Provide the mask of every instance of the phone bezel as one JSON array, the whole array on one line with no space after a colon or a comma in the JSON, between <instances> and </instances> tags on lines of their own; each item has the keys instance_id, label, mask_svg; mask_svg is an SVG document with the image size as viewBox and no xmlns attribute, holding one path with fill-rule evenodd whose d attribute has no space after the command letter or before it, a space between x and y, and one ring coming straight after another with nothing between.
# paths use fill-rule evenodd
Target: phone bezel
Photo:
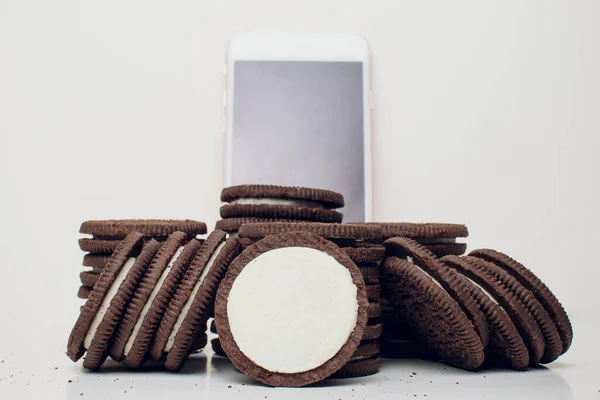
<instances>
[{"instance_id":1,"label":"phone bezel","mask_svg":"<svg viewBox=\"0 0 600 400\"><path fill-rule=\"evenodd\" d=\"M293 61L358 61L363 63L363 75L364 165L365 221L371 221L373 204L372 149L372 100L370 54L367 42L359 35L351 33L271 33L245 32L236 35L229 42L224 69L225 85L223 96L223 103L224 111L223 115L224 157L225 162L224 177L224 186L231 186L232 178L232 144L233 134L232 130L234 83L234 76L233 72L236 60Z\"/></svg>"}]
</instances>

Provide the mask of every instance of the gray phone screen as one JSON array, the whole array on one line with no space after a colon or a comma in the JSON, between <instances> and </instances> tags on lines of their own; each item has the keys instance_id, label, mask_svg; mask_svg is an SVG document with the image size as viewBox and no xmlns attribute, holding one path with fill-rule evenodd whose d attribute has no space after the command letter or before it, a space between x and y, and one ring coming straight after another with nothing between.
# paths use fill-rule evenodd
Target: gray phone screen
<instances>
[{"instance_id":1,"label":"gray phone screen","mask_svg":"<svg viewBox=\"0 0 600 400\"><path fill-rule=\"evenodd\" d=\"M345 222L365 221L364 127L363 92L362 62L313 61L250 61L242 60L234 63L234 85L231 170L232 185L257 183L300 186L328 189L340 192L344 195L346 205L343 210Z\"/></svg>"}]
</instances>

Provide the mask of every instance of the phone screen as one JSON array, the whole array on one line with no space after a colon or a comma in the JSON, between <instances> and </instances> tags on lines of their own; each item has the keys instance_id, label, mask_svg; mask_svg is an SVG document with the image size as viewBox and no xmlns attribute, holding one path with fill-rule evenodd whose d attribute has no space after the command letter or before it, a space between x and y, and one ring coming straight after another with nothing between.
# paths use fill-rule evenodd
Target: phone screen
<instances>
[{"instance_id":1,"label":"phone screen","mask_svg":"<svg viewBox=\"0 0 600 400\"><path fill-rule=\"evenodd\" d=\"M346 205L342 210L345 222L359 222L365 220L364 104L363 87L363 63L351 61L261 61L239 60L234 63L234 88L231 145L231 181L233 185L258 183L309 187L334 190L344 195Z\"/></svg>"}]
</instances>

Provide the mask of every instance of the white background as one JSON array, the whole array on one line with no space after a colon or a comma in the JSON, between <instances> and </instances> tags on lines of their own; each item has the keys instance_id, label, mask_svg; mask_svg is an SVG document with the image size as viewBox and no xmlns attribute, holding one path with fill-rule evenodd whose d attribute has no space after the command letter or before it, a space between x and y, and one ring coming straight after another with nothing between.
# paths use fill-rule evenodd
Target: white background
<instances>
[{"instance_id":1,"label":"white background","mask_svg":"<svg viewBox=\"0 0 600 400\"><path fill-rule=\"evenodd\" d=\"M446 392L490 398L499 393L517 397L545 387L558 398L598 398L600 376L593 362L600 356L593 332L597 331L600 223L597 150L600 144L600 2L594 1L296 1L21 1L0 1L0 358L0 393L42 394L59 397L122 389L112 375L87 374L63 355L69 330L77 315L79 303L75 297L82 253L77 248L78 226L83 219L151 217L192 218L214 223L218 215L223 160L221 131L224 52L229 38L241 30L352 31L367 37L373 58L375 219L384 220L465 222L470 229L469 248L488 246L507 252L530 267L553 289L569 311L575 326L575 343L571 351L550 367L552 371L500 375L501 390L481 375L447 372L461 377L461 386L433 368L406 362L405 367L391 366L352 392L349 386L270 392L262 387L238 386L228 389L226 382L242 379L234 372L212 375L124 374L139 383L130 393L155 392L151 382L161 382L158 388L189 387L191 397L201 390L222 390L219 395L243 395L246 388L257 399L265 394L333 398L365 397L369 393L422 396L431 376L435 386L431 394ZM411 386L406 384L409 372L423 371Z\"/></svg>"}]
</instances>

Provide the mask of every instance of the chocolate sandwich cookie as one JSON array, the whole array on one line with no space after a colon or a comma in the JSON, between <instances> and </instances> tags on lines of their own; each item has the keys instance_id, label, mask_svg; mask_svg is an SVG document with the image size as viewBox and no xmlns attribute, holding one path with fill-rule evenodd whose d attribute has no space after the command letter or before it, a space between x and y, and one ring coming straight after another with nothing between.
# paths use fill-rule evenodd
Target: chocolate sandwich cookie
<instances>
[{"instance_id":1,"label":"chocolate sandwich cookie","mask_svg":"<svg viewBox=\"0 0 600 400\"><path fill-rule=\"evenodd\" d=\"M377 323L370 324L366 326L363 338L363 340L371 340L380 338L381 335L383 331L383 324L379 322Z\"/></svg>"},{"instance_id":2,"label":"chocolate sandwich cookie","mask_svg":"<svg viewBox=\"0 0 600 400\"><path fill-rule=\"evenodd\" d=\"M110 254L93 254L85 254L83 260L83 266L90 267L100 268L104 268L111 256Z\"/></svg>"},{"instance_id":3,"label":"chocolate sandwich cookie","mask_svg":"<svg viewBox=\"0 0 600 400\"><path fill-rule=\"evenodd\" d=\"M302 386L317 382L330 376L348 362L358 347L366 327L368 303L364 281L358 268L343 251L327 240L308 232L291 232L269 236L245 249L232 263L218 290L215 306L215 316L221 346L237 369L259 381L272 386Z\"/></svg>"},{"instance_id":4,"label":"chocolate sandwich cookie","mask_svg":"<svg viewBox=\"0 0 600 400\"><path fill-rule=\"evenodd\" d=\"M284 219L323 222L342 222L343 214L334 210L322 208L314 208L299 206L269 204L227 204L220 207L220 217L225 218L250 217Z\"/></svg>"},{"instance_id":5,"label":"chocolate sandwich cookie","mask_svg":"<svg viewBox=\"0 0 600 400\"><path fill-rule=\"evenodd\" d=\"M222 357L228 358L227 354L224 351L218 338L215 338L211 340L211 346L213 351L215 355Z\"/></svg>"},{"instance_id":6,"label":"chocolate sandwich cookie","mask_svg":"<svg viewBox=\"0 0 600 400\"><path fill-rule=\"evenodd\" d=\"M554 361L562 352L562 342L555 325L549 315L533 294L508 273L497 265L476 257L465 256L464 258L467 262L467 268L464 263L451 265L468 277L476 282L496 298L513 319L530 352L530 364L547 363ZM503 301L501 290L507 293L513 297L512 303L508 301ZM511 305L516 313L510 311ZM500 290L497 288L501 285Z\"/></svg>"},{"instance_id":7,"label":"chocolate sandwich cookie","mask_svg":"<svg viewBox=\"0 0 600 400\"><path fill-rule=\"evenodd\" d=\"M358 359L351 361L345 365L328 378L330 379L341 379L361 377L372 375L378 372L380 368L380 360L379 356L374 356L374 357L362 359Z\"/></svg>"},{"instance_id":8,"label":"chocolate sandwich cookie","mask_svg":"<svg viewBox=\"0 0 600 400\"><path fill-rule=\"evenodd\" d=\"M206 224L202 222L190 220L167 220L149 219L147 220L98 220L86 221L81 224L80 233L93 235L99 238L121 238L134 231L142 234L147 237L166 237L175 232L183 232L190 236L205 234L207 229Z\"/></svg>"},{"instance_id":9,"label":"chocolate sandwich cookie","mask_svg":"<svg viewBox=\"0 0 600 400\"><path fill-rule=\"evenodd\" d=\"M486 350L486 364L492 365L495 364L507 364L514 369L525 369L529 364L529 352L517 328L508 314L502 306L501 301L473 281L473 285L468 286L472 294L487 319L490 335L489 344ZM459 269L458 265L462 265L463 270L470 268L467 261L464 257L452 256L448 256L441 259L446 265ZM465 280L470 278L464 276Z\"/></svg>"},{"instance_id":10,"label":"chocolate sandwich cookie","mask_svg":"<svg viewBox=\"0 0 600 400\"><path fill-rule=\"evenodd\" d=\"M78 290L78 292L77 297L81 299L87 299L93 288L94 287L86 286L80 286Z\"/></svg>"},{"instance_id":11,"label":"chocolate sandwich cookie","mask_svg":"<svg viewBox=\"0 0 600 400\"><path fill-rule=\"evenodd\" d=\"M535 295L536 299L542 304L552 319L562 340L562 353L564 354L569 348L572 342L573 332L571 324L568 316L562 305L546 285L531 271L521 264L505 254L489 249L481 249L470 252L469 256L480 258L490 262L505 270L510 274Z\"/></svg>"},{"instance_id":12,"label":"chocolate sandwich cookie","mask_svg":"<svg viewBox=\"0 0 600 400\"><path fill-rule=\"evenodd\" d=\"M91 253L104 254L111 254L117 247L121 240L117 239L113 240L107 240L88 238L80 238L79 241L79 246L81 250L87 252Z\"/></svg>"},{"instance_id":13,"label":"chocolate sandwich cookie","mask_svg":"<svg viewBox=\"0 0 600 400\"><path fill-rule=\"evenodd\" d=\"M239 245L236 238L227 239L224 231L217 230L210 234L183 277L172 299L158 328L151 352L152 358L159 359L166 355L165 364L166 368L173 371L179 370L193 349L193 345L197 337L205 334L209 311L213 303L217 288L230 263L237 255L239 251Z\"/></svg>"},{"instance_id":14,"label":"chocolate sandwich cookie","mask_svg":"<svg viewBox=\"0 0 600 400\"><path fill-rule=\"evenodd\" d=\"M101 274L97 273L86 271L84 271L80 273L80 280L82 284L82 286L93 287L98 280L100 275Z\"/></svg>"},{"instance_id":15,"label":"chocolate sandwich cookie","mask_svg":"<svg viewBox=\"0 0 600 400\"><path fill-rule=\"evenodd\" d=\"M361 263L365 262L370 263L377 263L382 261L385 256L386 251L384 246L374 246L372 247L343 247L343 249L348 255L355 263Z\"/></svg>"},{"instance_id":16,"label":"chocolate sandwich cookie","mask_svg":"<svg viewBox=\"0 0 600 400\"><path fill-rule=\"evenodd\" d=\"M87 351L83 367L97 370L106 358L108 344L125 308L149 261L158 247L155 242L148 243L137 259L131 256L137 254L143 242L143 234L132 232L119 245L109 260L105 269L90 294L69 337L67 348L67 354L73 361L77 361Z\"/></svg>"},{"instance_id":17,"label":"chocolate sandwich cookie","mask_svg":"<svg viewBox=\"0 0 600 400\"><path fill-rule=\"evenodd\" d=\"M187 241L187 234L183 232L174 232L162 245L148 267L124 313L122 320L115 333L115 336L110 347L110 356L115 360L119 361L127 357L140 328L139 319L144 320L149 311L147 305L154 292L165 271L173 267L172 260L177 259L181 250L180 249Z\"/></svg>"},{"instance_id":18,"label":"chocolate sandwich cookie","mask_svg":"<svg viewBox=\"0 0 600 400\"><path fill-rule=\"evenodd\" d=\"M218 220L215 225L215 229L222 230L228 233L232 233L237 232L242 225L250 223L278 222L295 222L292 220L286 220L271 218L263 218L241 217L236 218L230 218Z\"/></svg>"},{"instance_id":19,"label":"chocolate sandwich cookie","mask_svg":"<svg viewBox=\"0 0 600 400\"><path fill-rule=\"evenodd\" d=\"M275 204L288 205L299 205L313 208L318 207L330 209L344 207L344 199L342 194L328 190L314 189L310 188L270 185L264 185L257 184L253 185L242 185L229 187L222 190L221 195L221 201L234 204L274 204L267 201L274 200Z\"/></svg>"},{"instance_id":20,"label":"chocolate sandwich cookie","mask_svg":"<svg viewBox=\"0 0 600 400\"><path fill-rule=\"evenodd\" d=\"M465 280L462 276L452 269L448 267L426 248L422 245L412 239L401 237L386 240L384 244L389 255L398 257L407 256L412 259L412 263L424 273L430 276L433 282L440 285L459 305L470 320L480 338L484 348L487 346L489 337L486 318L475 300L472 296L469 287L473 284Z\"/></svg>"},{"instance_id":21,"label":"chocolate sandwich cookie","mask_svg":"<svg viewBox=\"0 0 600 400\"><path fill-rule=\"evenodd\" d=\"M370 263L364 262L362 263L356 263L356 264L361 272L362 276L366 279L372 279L379 278L380 274L379 273L379 267L377 263Z\"/></svg>"},{"instance_id":22,"label":"chocolate sandwich cookie","mask_svg":"<svg viewBox=\"0 0 600 400\"><path fill-rule=\"evenodd\" d=\"M193 239L182 247L180 246L171 258L154 287L140 285L139 291L151 291L124 349L125 363L129 368L139 368L144 363L151 343L165 311L174 294L179 283L188 267L198 252L201 247L201 242ZM204 344L207 342L205 337Z\"/></svg>"},{"instance_id":23,"label":"chocolate sandwich cookie","mask_svg":"<svg viewBox=\"0 0 600 400\"><path fill-rule=\"evenodd\" d=\"M423 343L444 362L463 369L472 370L479 368L484 360L484 347L480 336L475 328L475 324L469 318L462 308L444 286L450 286L448 282L441 283L423 268L434 257L420 257L422 248L417 244L419 250L416 254L415 263L392 256L387 256L383 264L383 293L393 306L395 311L399 314L411 329L417 339ZM454 292L461 289L452 285ZM438 270L437 266L433 266L430 270ZM412 241L408 245L412 246L417 243ZM447 274L441 273L442 278ZM399 245L405 244L400 241Z\"/></svg>"},{"instance_id":24,"label":"chocolate sandwich cookie","mask_svg":"<svg viewBox=\"0 0 600 400\"><path fill-rule=\"evenodd\" d=\"M395 237L406 237L414 240L425 247L431 252L438 257L446 255L462 255L466 250L466 244L456 242L456 238L463 238L468 237L468 231L466 225L443 223L418 223L396 222L375 222L373 223L366 223L366 225L377 225L381 227L384 240Z\"/></svg>"},{"instance_id":25,"label":"chocolate sandwich cookie","mask_svg":"<svg viewBox=\"0 0 600 400\"><path fill-rule=\"evenodd\" d=\"M369 301L379 301L379 299L381 295L381 288L380 284L375 284L371 285L367 285L366 287L367 295Z\"/></svg>"},{"instance_id":26,"label":"chocolate sandwich cookie","mask_svg":"<svg viewBox=\"0 0 600 400\"><path fill-rule=\"evenodd\" d=\"M370 226L363 224L345 224L323 223L291 222L277 222L273 223L258 223L246 224L239 229L239 237L257 240L272 235L293 232L307 232L328 239L347 239L351 241L362 240L377 240L382 238L381 230L377 225Z\"/></svg>"}]
</instances>

